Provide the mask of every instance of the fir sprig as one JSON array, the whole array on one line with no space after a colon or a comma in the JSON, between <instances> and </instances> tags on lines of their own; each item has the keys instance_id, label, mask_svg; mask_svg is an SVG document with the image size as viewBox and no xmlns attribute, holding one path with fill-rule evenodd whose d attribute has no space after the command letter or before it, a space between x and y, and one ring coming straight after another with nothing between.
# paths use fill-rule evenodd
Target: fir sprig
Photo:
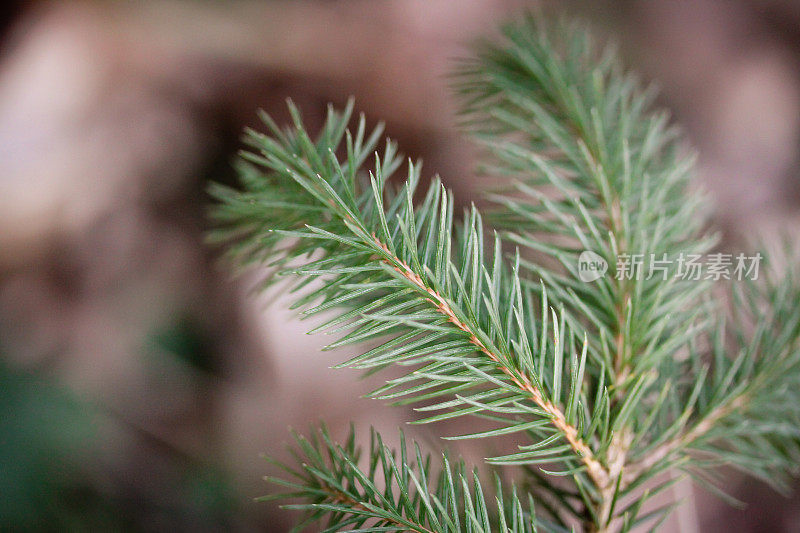
<instances>
[{"instance_id":1,"label":"fir sprig","mask_svg":"<svg viewBox=\"0 0 800 533\"><path fill-rule=\"evenodd\" d=\"M424 455L416 442L409 448L402 433L399 449L395 452L385 445L377 432L371 431L368 452L364 458L357 445L355 433L352 429L344 444L336 444L324 426L307 438L295 433L297 466L278 464L289 476L289 480L271 477L266 480L285 488L286 492L264 497L259 500L299 498L305 501L286 507L307 511L307 519L293 530L298 531L314 522L326 522L324 531L412 531L420 533L488 533L492 531L531 533L538 530L532 498L520 496L515 487L505 493L499 478L495 477L495 502L489 500L475 472L469 475L462 461L452 464L445 453L435 470L431 457ZM565 531L551 524L550 531Z\"/></svg>"},{"instance_id":2,"label":"fir sprig","mask_svg":"<svg viewBox=\"0 0 800 533\"><path fill-rule=\"evenodd\" d=\"M381 338L382 344L340 365L369 370L396 363L414 370L372 393L377 398L398 402L425 401L423 412L447 410L420 420L431 422L479 412L502 424L498 429L470 436L480 438L523 431L536 437L532 447L496 461L520 463L565 461L568 472L585 470L597 483L608 484L607 472L585 441L592 435L609 436L602 399L591 413L582 386L587 353L575 351L575 338L562 312L560 318L544 304L543 323L534 326L530 292L521 286L516 263L510 270L504 266L498 238L490 258L485 257L483 228L478 211L471 208L457 232L454 228L453 199L435 180L416 209L412 201L419 178L419 165L409 164L407 181L395 192L387 188L389 174L400 166L391 142L370 173L368 180L358 180L358 164L365 160L375 141L364 143L363 116L354 139L344 133L351 106L342 115L332 111L317 143L308 138L296 110L290 105L296 123L290 131L272 131L283 144L251 132L249 140L260 147L261 155L244 152L243 158L269 168L279 178L292 180L293 187L282 187L281 194L295 191L285 210L277 209L278 202L263 199L272 189L242 193L222 188L212 191L227 203L219 208L216 216L238 234L253 220L249 209L241 211L242 205L269 205L251 230L262 246L232 249L244 263L255 254L258 260L282 268L279 272L323 279L323 285L299 298L306 316L336 309L340 314L316 329L345 332L330 348ZM291 240L286 247L269 246L275 233ZM347 158L341 163L335 155L344 137ZM534 446L542 441L559 446ZM264 227L266 238L256 236Z\"/></svg>"},{"instance_id":3,"label":"fir sprig","mask_svg":"<svg viewBox=\"0 0 800 533\"><path fill-rule=\"evenodd\" d=\"M675 259L678 254L704 254L715 239L703 235L704 195L695 190L689 195L693 158L682 149L676 129L669 125L665 112L651 110L652 90L643 90L635 77L622 71L612 47L598 48L581 24L562 22L548 26L531 16L525 23L506 26L502 42L480 44L476 58L465 62L457 72L457 88L462 96L464 124L492 155L486 170L511 177L512 191L492 196L503 208L495 211L492 222L510 242L550 256L564 267L563 271L525 260L521 266L545 281L552 298L574 310L593 334L589 335L589 355L610 372L618 390L626 390L640 376L657 367L707 326L709 282L701 279L687 282L676 277L674 261L665 274L635 276L616 271L621 256L639 253ZM587 284L575 277L576 256L587 249L607 260L610 275Z\"/></svg>"},{"instance_id":4,"label":"fir sprig","mask_svg":"<svg viewBox=\"0 0 800 533\"><path fill-rule=\"evenodd\" d=\"M341 365L373 372L393 364L408 370L371 394L394 404L414 404L424 423L468 415L490 420L492 429L450 438L480 438L514 434L519 440L518 451L488 460L497 465L522 465L548 522L525 514L513 495L511 516L502 503L493 522L485 505L475 507L480 489L469 490L461 473L453 476L444 460L445 492L430 489L428 463L394 462L375 434L367 471L358 468L353 440L338 448L324 431L316 441L297 441L312 465L294 472L293 488L313 520L331 515L331 529L461 531L459 523L443 520L460 509L465 532L499 526L513 530L568 528L580 524L590 531L625 530L664 518L673 505L643 512L645 501L674 482L676 471L687 472L706 485L718 465L728 464L782 487L800 455L800 310L795 303L800 290L792 275L770 276L734 287L733 312L729 317L712 296L710 280L679 280L672 261L663 276L619 275L620 258L638 252L660 257L706 253L715 241L705 233L704 198L690 190L692 164L664 114L651 110L651 94L620 68L611 49L596 49L582 27L567 24L545 25L531 17L507 27L500 44L480 44L476 60L464 62L456 75L466 126L491 154L487 170L507 176L512 187L495 195L491 220L500 233L490 234L474 206L456 217L453 196L435 179L424 193L419 192L420 164L409 162L406 169L391 140L376 154L381 127L369 134L362 116L353 135L347 128L354 104L339 113L332 110L316 140L308 136L298 110L290 104L293 125L283 129L262 114L269 136L248 130L238 167L242 190L214 186L216 240L229 243L228 256L238 265L267 265L266 285L288 275L304 317L324 313L330 318L319 328L340 335L328 348L372 343ZM593 251L613 266L610 273L590 284L579 279L575 267L580 251ZM556 475L571 481L571 489L554 480ZM383 485L374 477L382 464ZM464 488L456 498L451 485Z\"/></svg>"}]
</instances>

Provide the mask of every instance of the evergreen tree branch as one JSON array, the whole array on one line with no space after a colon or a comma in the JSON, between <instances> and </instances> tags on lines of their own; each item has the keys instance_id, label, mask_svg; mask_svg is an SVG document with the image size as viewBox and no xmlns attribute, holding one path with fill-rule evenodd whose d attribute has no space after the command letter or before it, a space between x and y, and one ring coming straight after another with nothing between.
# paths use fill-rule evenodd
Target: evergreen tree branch
<instances>
[{"instance_id":1,"label":"evergreen tree branch","mask_svg":"<svg viewBox=\"0 0 800 533\"><path fill-rule=\"evenodd\" d=\"M505 365L503 357L493 352L483 343L469 326L460 320L444 297L426 285L424 281L406 264L395 257L391 266L399 273L420 289L428 293L432 304L457 328L469 335L469 341L481 352L497 365L498 369L508 376L517 388L527 393L530 399L543 410L550 419L552 424L562 433L569 444L585 465L588 473L597 486L604 487L608 485L610 480L608 471L602 463L597 460L592 450L580 437L577 428L567 422L566 417L562 410L551 401L545 398L541 390L531 382L530 378L525 374L516 372L510 367ZM387 255L391 254L387 247L376 238L376 243L386 251ZM510 357L516 357L514 353Z\"/></svg>"},{"instance_id":2,"label":"evergreen tree branch","mask_svg":"<svg viewBox=\"0 0 800 533\"><path fill-rule=\"evenodd\" d=\"M694 398L678 419L689 427L668 439L663 438L669 432L661 432L663 442L642 452L639 458L626 468L626 480L630 482L661 463L679 460L682 453L696 456L689 467L713 467L722 462L761 478L779 489L786 489L785 473L795 471L800 451L800 432L796 424L800 419L800 393L797 386L800 382L800 311L797 307L798 285L791 270L779 274L768 269L760 279L733 285L734 315L727 318L712 341L712 371L709 377L701 373L694 385ZM733 359L727 355L732 352L737 354Z\"/></svg>"},{"instance_id":3,"label":"evergreen tree branch","mask_svg":"<svg viewBox=\"0 0 800 533\"><path fill-rule=\"evenodd\" d=\"M458 230L452 226L452 199L435 181L417 210L411 207L420 167L410 164L408 179L397 191L387 188L388 178L399 165L391 142L383 159L379 158L367 184L358 181L358 170L375 141L364 143L363 117L355 137L345 132L350 106L342 116L332 112L317 142L310 141L294 108L294 129L280 132L267 117L273 139L250 132L248 140L260 153L246 152L246 192L217 187L212 192L223 201L215 213L222 226L216 238L239 241L230 254L242 265L255 260L276 266L280 273L301 275L321 280L323 285L297 301L308 308L307 315L340 308L339 315L318 329L351 330L330 348L387 336L389 340L341 365L367 369L381 368L393 363L418 369L373 393L375 397L406 402L417 398L436 402L420 409L449 411L423 419L427 422L469 414L489 414L501 427L471 436L482 437L524 432L543 445L522 446L519 453L495 459L500 463L562 462L578 476L583 469L597 487L612 484L605 466L586 440L610 438L604 419L605 392L591 411L582 383L587 351L571 353L574 336L562 312L560 321L553 310L552 342L546 318L540 329L531 321L530 292L521 286L516 263L509 272L503 264L497 239L492 260L484 260L483 231L478 212L473 207ZM347 156L341 163L335 155L341 139L346 138ZM588 421L581 430L576 425L580 416ZM305 225L311 218L318 221L316 226Z\"/></svg>"},{"instance_id":4,"label":"evergreen tree branch","mask_svg":"<svg viewBox=\"0 0 800 533\"><path fill-rule=\"evenodd\" d=\"M782 488L800 460L800 285L788 274L734 287L733 315L725 319L710 294L711 279L681 279L679 256L702 256L715 242L704 232L703 195L688 194L692 167L665 115L650 111L651 95L620 69L610 49L596 50L582 28L561 24L549 28L530 18L506 28L502 44L483 44L476 61L465 63L458 76L466 124L493 155L488 171L510 177L514 188L492 196L497 206L492 218L503 233L487 239L480 214L473 206L457 222L452 195L436 179L424 194L417 194L421 167L409 162L406 177L396 180L402 161L390 140L371 168L366 165L381 136L380 127L368 136L363 116L354 135L347 128L353 102L341 113L331 112L318 138L311 140L296 109L290 103L293 125L282 130L264 115L269 135L249 131L238 167L244 190L214 186L216 229L211 239L229 244L228 255L238 266L267 265L266 286L287 275L303 316L326 315L326 322L314 330L340 335L325 349L372 343L340 366L375 372L392 364L409 370L370 395L397 404L414 404L423 424L468 415L492 421L493 429L449 438L480 438L516 434L526 437L517 452L489 459L490 463L548 468L530 478L551 518L565 526L578 520L590 531L628 530L645 522L658 523L673 506L642 513L644 501L673 483L658 476L681 469L706 485L715 466L731 465ZM389 468L402 494L416 490L414 497L379 497L373 462L393 465L383 447L370 449L371 472L358 470L352 449L323 447L298 440L305 455L337 457L296 473L295 494L315 502L303 506L314 520L330 513L333 529L352 526L364 531L407 529L424 532L461 530L459 524L441 521L457 500L468 512L463 522L480 531L490 526L485 504L474 507L464 478L463 499L428 491L426 467L413 473L405 460ZM610 265L609 274L593 282L581 281L576 265L580 251L593 251ZM669 260L659 276L623 271L636 252ZM546 481L545 475L561 475L575 484L566 490ZM521 247L524 254L503 255L503 246Z\"/></svg>"},{"instance_id":5,"label":"evergreen tree branch","mask_svg":"<svg viewBox=\"0 0 800 533\"><path fill-rule=\"evenodd\" d=\"M381 435L372 429L367 457L362 459L353 430L343 446L332 440L326 428L322 427L311 435L310 439L294 434L299 452L294 452L299 464L295 467L277 463L289 476L289 480L271 477L267 480L282 487L288 492L264 497L261 501L287 498L300 499L301 503L286 505L286 508L306 511L306 519L294 530L300 530L318 521L328 520L326 531L413 531L419 533L504 532L532 533L541 529L559 533L564 529L536 519L532 499L522 502L515 488L505 494L498 478L496 484L496 509L487 503L482 486L475 474L469 477L462 461L452 466L447 456L443 455L438 475L433 469L431 458L423 455L416 443L409 449L401 432L401 444L397 454L384 444Z\"/></svg>"},{"instance_id":6,"label":"evergreen tree branch","mask_svg":"<svg viewBox=\"0 0 800 533\"><path fill-rule=\"evenodd\" d=\"M678 417L682 410L645 400L681 378L688 367L673 360L675 354L689 346L713 324L706 318L715 309L709 297L710 283L705 280L677 280L677 254L700 255L709 249L715 239L703 235L703 195L687 193L692 168L664 114L649 111L653 91L643 91L635 79L622 71L611 48L598 50L581 25L566 23L547 25L532 17L504 27L502 43L481 43L476 59L465 62L457 76L457 87L463 97L464 124L493 156L485 171L511 177L514 189L492 196L499 207L491 221L506 231L503 236L509 242L555 259L556 264L548 266L523 260L520 264L534 277L528 285L535 289L543 279L554 300L570 309L570 314L588 333L591 365L587 365L587 378L599 381L598 374L610 374L611 415L616 429L605 455L611 482L600 486L600 520L610 522L615 491L626 491L633 478L628 455L638 456L647 445L635 428L644 417ZM661 259L665 254L672 259L662 277L648 277L645 272L620 272L620 259L637 253ZM598 254L609 266L608 275L588 284L578 279L577 258L583 249ZM681 448L677 441L658 450L662 453Z\"/></svg>"},{"instance_id":7,"label":"evergreen tree branch","mask_svg":"<svg viewBox=\"0 0 800 533\"><path fill-rule=\"evenodd\" d=\"M507 230L506 240L554 258L562 269L526 262L521 263L536 277L544 279L554 299L570 308L590 332L590 355L609 372L619 399L639 375L657 367L703 328L698 319L709 310L708 283L701 280L688 283L674 280L676 254L703 254L714 240L702 236L703 195L686 195L693 161L682 154L674 128L668 127L665 115L648 110L653 91L642 91L634 77L621 71L612 48L598 51L582 26L568 23L546 25L531 17L505 27L503 43L482 43L477 58L465 63L457 77L457 87L463 95L465 124L494 157L487 171L515 178L514 190L493 197L501 207L492 221ZM636 254L669 254L673 260L665 280L618 276L618 258ZM598 253L611 268L607 276L589 284L576 279L577 258L582 249ZM685 312L691 301L696 312Z\"/></svg>"},{"instance_id":8,"label":"evergreen tree branch","mask_svg":"<svg viewBox=\"0 0 800 533\"><path fill-rule=\"evenodd\" d=\"M689 447L695 442L708 434L723 420L741 409L747 404L747 396L741 395L730 399L730 401L719 406L696 423L688 431L676 438L660 445L648 453L640 460L632 463L626 467L624 482L628 484L635 482L637 478L668 459L674 454Z\"/></svg>"}]
</instances>

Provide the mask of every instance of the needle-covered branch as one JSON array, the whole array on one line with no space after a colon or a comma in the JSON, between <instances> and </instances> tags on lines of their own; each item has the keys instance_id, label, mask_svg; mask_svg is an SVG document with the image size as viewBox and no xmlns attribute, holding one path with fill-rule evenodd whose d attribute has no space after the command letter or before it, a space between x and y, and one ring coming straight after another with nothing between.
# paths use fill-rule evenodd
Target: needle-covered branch
<instances>
[{"instance_id":1,"label":"needle-covered branch","mask_svg":"<svg viewBox=\"0 0 800 533\"><path fill-rule=\"evenodd\" d=\"M370 343L341 365L373 372L391 365L408 370L371 394L394 404L413 404L425 423L469 415L488 420L492 427L452 439L519 436L518 450L488 462L522 467L554 528L580 525L591 532L626 531L646 522L651 528L673 505L642 513L647 498L668 488L681 470L706 484L714 467L728 464L784 488L800 457L800 285L789 272L735 285L730 318L713 300L709 276L679 277L680 256L703 256L714 243L706 234L702 195L689 191L693 165L664 114L650 110L652 95L621 70L611 49L596 49L581 26L544 25L532 17L506 27L502 43L480 45L476 60L465 62L456 76L467 126L492 155L487 171L509 177L513 187L492 197L497 206L491 217L501 234L489 234L474 206L457 217L453 197L436 179L422 192L419 164L404 166L392 141L377 155L380 127L368 134L363 116L352 133L347 129L353 102L341 113L331 112L315 140L306 132L298 111L290 105L294 125L283 130L264 114L268 135L248 130L238 167L242 190L214 186L216 229L211 239L228 244L228 257L239 266L266 266L265 286L287 276L303 316L324 316L326 321L315 329L339 335L327 348ZM357 468L353 443L338 448L323 432L318 442L298 441L309 461L292 484L313 519L331 515L330 532L344 526L361 531L485 531L491 524L526 532L534 523L513 498L511 516L502 503L495 523L464 477L443 466L446 491L430 490L428 470L391 458L382 445L370 449L370 470ZM585 280L577 269L580 252L590 252L608 265L607 275ZM635 270L634 253L662 262L658 273ZM392 488L379 489L374 476L378 463ZM458 506L462 522L447 521ZM464 488L454 497L451 484Z\"/></svg>"},{"instance_id":2,"label":"needle-covered branch","mask_svg":"<svg viewBox=\"0 0 800 533\"><path fill-rule=\"evenodd\" d=\"M710 348L711 358L694 358L698 367L693 377L691 400L670 427L655 426L650 445L642 449L625 474L630 479L644 475L658 465L672 463L687 455L693 458L685 467L694 474L705 475L701 469L726 464L758 477L783 492L789 489L789 474L796 474L800 458L800 308L797 304L800 297L800 284L791 268L778 274L768 268L758 280L732 286L732 315L721 322Z\"/></svg>"},{"instance_id":3,"label":"needle-covered branch","mask_svg":"<svg viewBox=\"0 0 800 533\"><path fill-rule=\"evenodd\" d=\"M600 48L588 35L584 25L564 22L549 25L529 16L524 22L507 25L499 42L482 43L475 58L464 63L456 74L456 86L462 96L465 125L492 156L485 171L511 177L511 188L493 197L499 207L492 214L492 223L507 230L503 237L540 255L536 262L527 257L520 264L535 276L531 286L539 287L538 278L544 280L553 300L564 304L589 332L589 355L610 372L616 389L621 393L632 388L637 377L665 362L707 325L709 281L676 279L677 254L703 254L713 241L701 233L705 219L704 197L696 191L688 193L694 158L687 156L664 112L652 111L653 90L643 90L635 77L623 71L611 46ZM578 277L579 256L584 250L595 254L609 266L607 274L589 283ZM632 255L673 259L654 275L646 271L636 272ZM542 261L541 256L548 256L556 263Z\"/></svg>"},{"instance_id":4,"label":"needle-covered branch","mask_svg":"<svg viewBox=\"0 0 800 533\"><path fill-rule=\"evenodd\" d=\"M317 329L343 334L330 348L380 339L380 344L341 365L369 370L395 364L413 369L374 393L375 397L399 402L424 401L421 412L441 411L422 419L424 423L468 414L489 415L499 427L470 436L475 437L523 433L536 440L512 455L494 459L497 463L562 463L565 470L590 477L594 485L609 486L608 472L588 442L602 443L609 438L606 393L600 390L593 407L583 388L587 349L575 337L563 313L560 317L543 302L545 320L534 319L530 291L521 285L518 262L507 267L496 238L492 255L484 254L484 234L479 212L471 208L460 225L454 224L453 199L435 180L418 206L412 205L419 180L419 167L410 163L406 180L392 187L388 180L400 165L391 142L366 179L357 172L378 138L374 133L366 142L363 117L354 136L345 130L351 107L342 115L332 112L317 142L309 139L294 107L294 128L282 132L272 125L272 139L251 132L247 140L257 151L244 153L247 191L242 192L216 187L213 192L222 202L215 215L223 225L218 237L238 239L231 252L241 264L255 260L275 266L280 274L301 275L297 291L314 278L321 282L297 300L307 316L330 311L336 315ZM340 161L336 154L342 150L346 156Z\"/></svg>"},{"instance_id":5,"label":"needle-covered branch","mask_svg":"<svg viewBox=\"0 0 800 533\"><path fill-rule=\"evenodd\" d=\"M505 493L498 477L488 495L475 474L469 475L461 461L452 465L445 453L435 465L430 456L424 455L417 444L407 446L401 432L401 443L397 453L384 444L381 435L372 430L367 454L361 454L353 430L344 444L335 443L324 426L307 438L295 434L297 465L279 465L290 478L266 478L271 482L284 488L286 492L265 497L260 500L299 499L301 503L290 504L284 507L305 511L307 518L294 529L300 530L316 522L325 523L326 531L411 531L419 533L488 533L496 531L511 533L532 533L536 531L564 532L568 531L553 524L536 520L532 498L517 493L515 486ZM495 502L489 500L493 492Z\"/></svg>"}]
</instances>

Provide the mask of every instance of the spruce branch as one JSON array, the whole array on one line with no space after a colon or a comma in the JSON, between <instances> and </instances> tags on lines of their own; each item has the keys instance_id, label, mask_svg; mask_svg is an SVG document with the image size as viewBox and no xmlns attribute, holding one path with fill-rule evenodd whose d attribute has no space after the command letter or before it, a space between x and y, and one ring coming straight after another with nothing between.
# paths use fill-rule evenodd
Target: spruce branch
<instances>
[{"instance_id":1,"label":"spruce branch","mask_svg":"<svg viewBox=\"0 0 800 533\"><path fill-rule=\"evenodd\" d=\"M497 239L492 261L484 260L483 231L479 213L473 208L465 217L459 241L453 237L453 199L436 181L416 211L411 203L419 178L419 165L409 164L407 183L392 193L386 186L389 174L399 166L391 141L383 158L377 158L367 184L356 180L357 168L374 145L377 134L364 144L364 120L362 116L355 139L345 132L332 137L328 132L344 132L352 105L341 115L332 111L317 143L307 138L298 111L289 104L296 122L291 132L272 131L279 143L251 132L248 141L260 149L260 154L245 152L242 157L267 169L264 181L283 179L289 185L281 188L276 199L271 188L239 192L215 186L212 192L225 202L216 213L223 226L219 236L241 238L244 227L252 233L243 240L256 239L268 245L234 247L231 252L239 262L249 262L252 254L287 273L322 278L323 286L298 300L302 306L321 299L304 313L310 315L340 307L345 311L318 329L351 330L330 348L387 336L390 340L342 365L368 369L395 363L418 368L374 393L375 397L393 400L410 395L428 401L445 397L423 410L449 410L422 420L428 422L485 411L505 426L475 436L483 437L518 432L534 434L540 441L559 435L567 446L551 445L498 459L502 462L557 461L573 462L577 459L597 486L609 485L608 471L585 440L591 435L575 426L586 402L582 388L586 354L569 353L574 337L562 314L560 327L553 312L553 342L549 342L546 322L538 339L530 337L530 293L522 287L515 264L510 273L504 266ZM601 423L602 409L595 409L593 430L608 433ZM345 135L348 157L341 163L335 155ZM271 236L276 233L294 240L285 248ZM314 226L306 225L303 210L321 222ZM250 205L271 206L254 218ZM309 261L308 254L321 248L322 257ZM455 248L461 249L461 261L450 259ZM566 404L561 403L562 390L569 392ZM500 294L511 294L507 302L500 301ZM539 352L535 360L533 344L538 344ZM291 202L284 196L292 191Z\"/></svg>"},{"instance_id":2,"label":"spruce branch","mask_svg":"<svg viewBox=\"0 0 800 533\"><path fill-rule=\"evenodd\" d=\"M585 465L590 476L598 486L606 486L609 482L609 475L607 470L595 457L591 449L580 437L577 429L568 422L565 415L559 407L545 397L539 387L533 384L528 376L522 373L517 373L504 363L500 355L493 352L480 340L469 326L461 321L443 296L427 286L423 280L406 264L401 261L396 260L400 267L394 266L395 270L419 288L430 295L430 300L443 315L457 328L469 335L469 340L478 350L486 355L509 378L518 389L527 393L530 399L550 417L551 422L561 433ZM377 241L380 246L390 253L383 243Z\"/></svg>"},{"instance_id":3,"label":"spruce branch","mask_svg":"<svg viewBox=\"0 0 800 533\"><path fill-rule=\"evenodd\" d=\"M649 110L654 91L641 89L635 77L622 71L612 47L598 48L582 25L568 22L547 25L530 16L526 21L506 26L501 43L481 43L476 58L463 63L456 76L456 88L462 96L464 124L493 157L486 171L512 177L512 190L492 196L500 207L491 219L510 242L552 257L565 269L561 271L528 261L521 262L536 277L545 281L553 299L567 306L590 332L590 354L610 372L619 396L643 373L653 369L705 327L701 320L709 312L708 281L684 282L675 279L674 265L663 278L617 276L618 258L637 253L668 254L703 254L715 240L702 234L704 197L700 194L687 194L693 159L683 153L676 130L668 125L666 114ZM610 267L609 276L588 284L576 279L575 270L581 249L599 254Z\"/></svg>"},{"instance_id":4,"label":"spruce branch","mask_svg":"<svg viewBox=\"0 0 800 533\"><path fill-rule=\"evenodd\" d=\"M690 192L692 163L664 114L651 110L652 95L620 68L610 47L598 51L580 25L545 25L530 17L507 27L501 44L481 44L476 60L464 62L455 79L464 101L464 123L491 154L487 170L508 177L512 187L490 197L496 204L490 218L500 232L490 236L474 205L457 218L453 196L436 180L420 194L420 164L403 161L391 140L377 153L381 127L368 134L364 117L349 131L353 102L341 113L331 110L319 135L312 140L291 102L292 126L282 129L262 114L269 136L248 130L238 166L242 190L214 185L216 229L211 239L228 244L227 256L237 265L267 265L264 287L285 276L303 317L325 315L327 320L316 329L340 336L325 349L372 343L340 366L374 372L393 365L407 370L370 395L397 405L414 404L423 424L469 415L491 421L493 428L449 439L520 436L517 452L487 460L495 465L522 465L542 510L554 524L537 521L544 530L582 526L588 531L624 531L663 520L674 504L647 511L645 501L671 486L683 471L705 486L720 465L732 466L784 489L800 458L800 287L791 272L732 285L732 311L728 317L712 296L710 279L684 280L677 275L676 255L704 255L715 242L705 231L704 196ZM448 500L428 487L428 468L393 462L384 446L370 447L370 470L359 470L353 444L337 448L323 431L320 443L297 440L304 454L315 459L295 473L292 486L312 520L331 515L330 531L351 526L367 530L457 531L462 526L442 519L462 506L466 530L506 524L502 504L496 522L491 522L485 504L472 507L481 490L470 491L461 475L462 495ZM623 275L621 259L637 252L672 258L662 276ZM580 252L594 252L611 266L608 276L582 282L575 267ZM379 497L376 463L394 475L403 498ZM520 509L513 517L515 531L534 526ZM566 488L553 481L557 475L573 484ZM442 475L452 478L446 459Z\"/></svg>"},{"instance_id":5,"label":"spruce branch","mask_svg":"<svg viewBox=\"0 0 800 533\"><path fill-rule=\"evenodd\" d=\"M534 276L529 285L534 288L543 280L551 294L588 332L590 357L596 362L587 369L611 374L612 411L618 414L617 431L609 448L611 478L620 482L602 487L602 515L609 517L614 490L622 490L665 458L700 435L724 413L720 411L687 434L661 446L652 457L633 467L628 455L640 455L648 437L636 433L640 417L651 422L661 416L680 420L680 410L668 409L665 394L687 372L687 365L675 364L674 353L687 349L714 324L707 318L717 311L711 300L708 280L678 281L673 262L663 278L619 273L619 258L647 252L653 257L704 254L715 240L702 234L704 196L688 193L692 165L664 114L649 110L653 92L641 89L636 79L622 70L611 47L598 49L581 25L563 22L548 26L533 18L506 26L501 43L481 43L477 57L463 64L456 77L456 87L464 100L464 123L493 158L486 171L510 176L513 188L492 197L498 205L491 222L507 231L502 236L509 242L552 257L561 268L525 261L521 265ZM609 275L589 284L576 278L577 259L582 250L598 253L610 267ZM652 397L660 390L655 403L644 401L632 404L626 400ZM691 402L691 387L684 401Z\"/></svg>"},{"instance_id":6,"label":"spruce branch","mask_svg":"<svg viewBox=\"0 0 800 533\"><path fill-rule=\"evenodd\" d=\"M287 508L305 511L307 517L295 530L301 529L315 522L327 521L325 531L412 531L420 533L502 532L531 533L542 530L557 532L567 531L536 518L532 498L523 499L514 486L510 491L504 491L499 478L495 479L495 508L489 503L477 475L467 473L463 462L451 463L446 453L436 471L430 456L424 456L416 442L409 448L402 433L400 448L395 452L385 445L380 434L371 429L369 447L365 458L356 445L356 437L353 429L343 446L334 442L324 425L308 438L294 434L299 453L295 453L298 465L277 464L289 475L290 480L270 477L266 479L288 491L258 499L264 501L279 499L301 499L304 503L286 505Z\"/></svg>"}]
</instances>

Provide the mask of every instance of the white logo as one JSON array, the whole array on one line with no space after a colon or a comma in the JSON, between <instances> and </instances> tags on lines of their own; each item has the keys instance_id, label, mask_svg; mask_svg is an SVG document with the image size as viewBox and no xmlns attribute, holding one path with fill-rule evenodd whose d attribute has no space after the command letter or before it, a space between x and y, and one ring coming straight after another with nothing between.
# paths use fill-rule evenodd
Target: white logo
<instances>
[{"instance_id":1,"label":"white logo","mask_svg":"<svg viewBox=\"0 0 800 533\"><path fill-rule=\"evenodd\" d=\"M587 283L595 281L603 276L608 271L608 264L606 260L595 252L586 250L582 252L578 259L578 276L580 280Z\"/></svg>"}]
</instances>

